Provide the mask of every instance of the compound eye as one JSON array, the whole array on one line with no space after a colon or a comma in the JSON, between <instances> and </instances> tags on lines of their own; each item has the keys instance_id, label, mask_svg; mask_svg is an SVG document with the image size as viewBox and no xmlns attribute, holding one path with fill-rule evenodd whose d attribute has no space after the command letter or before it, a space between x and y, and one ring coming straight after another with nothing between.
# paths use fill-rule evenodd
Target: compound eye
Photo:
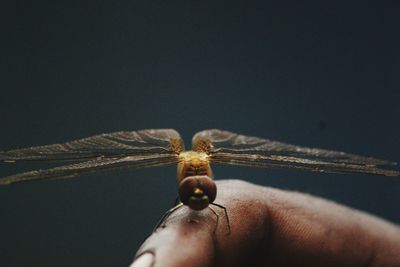
<instances>
[{"instance_id":1,"label":"compound eye","mask_svg":"<svg viewBox=\"0 0 400 267\"><path fill-rule=\"evenodd\" d=\"M182 203L186 205L195 210L201 210L207 207L211 203L215 200L216 196L216 184L212 179L207 176L191 176L186 178L179 184L179 196Z\"/></svg>"}]
</instances>

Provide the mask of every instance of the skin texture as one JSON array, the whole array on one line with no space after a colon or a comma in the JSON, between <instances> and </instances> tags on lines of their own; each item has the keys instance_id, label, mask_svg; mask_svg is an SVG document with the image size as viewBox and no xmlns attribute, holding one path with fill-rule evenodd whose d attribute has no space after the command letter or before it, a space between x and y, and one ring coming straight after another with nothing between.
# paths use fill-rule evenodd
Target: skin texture
<instances>
[{"instance_id":1,"label":"skin texture","mask_svg":"<svg viewBox=\"0 0 400 267\"><path fill-rule=\"evenodd\" d=\"M167 219L164 226L158 228L144 243L136 254L136 259L140 257L151 259L147 266L162 267L183 266L219 266L354 266L400 266L400 227L368 214L322 199L302 193L284 191L255 185L237 180L217 181L218 193L215 203L226 206L230 222L230 235L223 209L212 207L219 214L218 219L209 208L199 212L193 211L186 207L180 208Z\"/></svg>"}]
</instances>

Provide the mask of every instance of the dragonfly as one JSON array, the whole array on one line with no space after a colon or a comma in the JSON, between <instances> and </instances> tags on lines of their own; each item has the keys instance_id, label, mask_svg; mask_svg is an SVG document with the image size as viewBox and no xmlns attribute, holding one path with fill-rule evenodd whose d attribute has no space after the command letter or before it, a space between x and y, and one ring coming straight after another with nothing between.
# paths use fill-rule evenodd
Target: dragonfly
<instances>
[{"instance_id":1,"label":"dragonfly","mask_svg":"<svg viewBox=\"0 0 400 267\"><path fill-rule=\"evenodd\" d=\"M400 172L396 167L397 163L391 161L325 149L303 147L251 136L242 135L227 131L215 129L204 130L195 134L192 139L192 150L185 151L183 141L178 132L172 129L145 129L136 131L122 131L97 135L64 143L30 147L0 152L0 162L7 163L14 163L27 161L64 163L64 165L48 169L38 169L13 175L0 179L0 185L40 180L50 180L71 178L110 170L146 168L177 164L177 178L179 185L179 194L180 203L168 211L161 221L183 205L189 206L192 210L202 210L208 207L218 216L216 212L209 206L212 205L223 208L229 225L229 221L225 207L214 202L217 192L210 163L247 166L251 167L293 169L318 172L349 174L366 174L386 176L400 176Z\"/></svg>"}]
</instances>

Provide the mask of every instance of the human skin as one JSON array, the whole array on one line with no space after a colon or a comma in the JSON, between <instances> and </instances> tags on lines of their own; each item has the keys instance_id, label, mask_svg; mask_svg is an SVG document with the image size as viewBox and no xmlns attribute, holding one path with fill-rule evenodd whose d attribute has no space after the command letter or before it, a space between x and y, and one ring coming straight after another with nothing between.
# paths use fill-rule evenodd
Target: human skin
<instances>
[{"instance_id":1,"label":"human skin","mask_svg":"<svg viewBox=\"0 0 400 267\"><path fill-rule=\"evenodd\" d=\"M363 212L342 206L336 203L302 193L285 191L256 185L237 180L217 181L218 193L215 202L226 207L230 222L230 232L226 218L222 209L211 206L218 214L218 218L209 208L199 212L193 211L185 206L173 213L143 244L137 253L133 266L171 267L186 266L196 267L221 266L385 266L400 266L400 228L393 224Z\"/></svg>"}]
</instances>

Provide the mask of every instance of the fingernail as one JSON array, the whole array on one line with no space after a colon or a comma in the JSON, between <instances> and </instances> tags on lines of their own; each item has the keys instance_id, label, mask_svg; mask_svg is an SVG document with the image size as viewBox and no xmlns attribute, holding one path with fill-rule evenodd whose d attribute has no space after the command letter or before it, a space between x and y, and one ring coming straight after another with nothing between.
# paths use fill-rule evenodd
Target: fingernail
<instances>
[{"instance_id":1,"label":"fingernail","mask_svg":"<svg viewBox=\"0 0 400 267\"><path fill-rule=\"evenodd\" d=\"M150 267L152 266L154 261L154 257L153 253L148 252L141 255L137 258L135 260L130 266L131 267Z\"/></svg>"}]
</instances>

